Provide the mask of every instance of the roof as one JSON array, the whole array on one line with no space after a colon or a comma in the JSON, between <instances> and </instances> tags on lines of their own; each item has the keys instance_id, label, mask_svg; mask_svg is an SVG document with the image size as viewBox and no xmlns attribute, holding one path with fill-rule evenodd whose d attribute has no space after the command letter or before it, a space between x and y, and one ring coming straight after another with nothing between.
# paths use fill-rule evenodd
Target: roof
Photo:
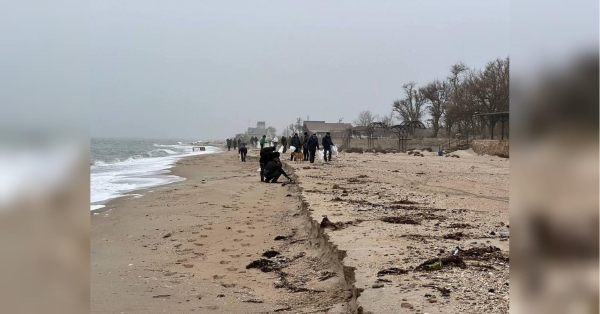
<instances>
[{"instance_id":1,"label":"roof","mask_svg":"<svg viewBox=\"0 0 600 314\"><path fill-rule=\"evenodd\" d=\"M311 132L321 132L344 131L352 127L350 123L327 123L323 121L304 121L304 126Z\"/></svg>"}]
</instances>

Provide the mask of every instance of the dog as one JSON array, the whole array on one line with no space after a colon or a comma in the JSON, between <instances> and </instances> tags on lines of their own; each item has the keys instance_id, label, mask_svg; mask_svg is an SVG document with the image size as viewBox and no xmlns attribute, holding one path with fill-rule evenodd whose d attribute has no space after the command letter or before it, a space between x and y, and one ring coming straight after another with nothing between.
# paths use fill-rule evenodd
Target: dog
<instances>
[{"instance_id":1,"label":"dog","mask_svg":"<svg viewBox=\"0 0 600 314\"><path fill-rule=\"evenodd\" d=\"M304 156L302 152L293 152L296 163L303 163L304 160Z\"/></svg>"}]
</instances>

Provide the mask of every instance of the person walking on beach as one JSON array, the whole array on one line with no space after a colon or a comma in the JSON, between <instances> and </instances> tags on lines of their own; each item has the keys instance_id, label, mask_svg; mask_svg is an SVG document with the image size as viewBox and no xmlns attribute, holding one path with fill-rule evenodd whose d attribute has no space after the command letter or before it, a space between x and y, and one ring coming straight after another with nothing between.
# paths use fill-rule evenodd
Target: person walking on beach
<instances>
[{"instance_id":1,"label":"person walking on beach","mask_svg":"<svg viewBox=\"0 0 600 314\"><path fill-rule=\"evenodd\" d=\"M235 151L237 148L237 141L234 137L233 142L233 147Z\"/></svg>"},{"instance_id":2,"label":"person walking on beach","mask_svg":"<svg viewBox=\"0 0 600 314\"><path fill-rule=\"evenodd\" d=\"M241 138L238 138L238 144L237 142L238 148L240 146L241 142Z\"/></svg>"},{"instance_id":3,"label":"person walking on beach","mask_svg":"<svg viewBox=\"0 0 600 314\"><path fill-rule=\"evenodd\" d=\"M244 143L240 143L238 147L239 147L238 150L242 162L246 162L246 158L247 152L246 144Z\"/></svg>"},{"instance_id":4,"label":"person walking on beach","mask_svg":"<svg viewBox=\"0 0 600 314\"><path fill-rule=\"evenodd\" d=\"M266 135L263 135L261 139L260 140L260 144L261 150L263 149L266 142Z\"/></svg>"},{"instance_id":5,"label":"person walking on beach","mask_svg":"<svg viewBox=\"0 0 600 314\"><path fill-rule=\"evenodd\" d=\"M264 183L278 183L278 178L283 174L291 183L292 179L288 175L283 169L281 162L279 158L279 152L274 152L275 158L267 164L265 170L265 178Z\"/></svg>"},{"instance_id":6,"label":"person walking on beach","mask_svg":"<svg viewBox=\"0 0 600 314\"><path fill-rule=\"evenodd\" d=\"M325 137L322 138L322 144L324 151L324 162L331 161L332 150L332 146L334 146L330 134L330 132L327 132ZM329 159L327 158L328 154L326 153L329 153Z\"/></svg>"},{"instance_id":7,"label":"person walking on beach","mask_svg":"<svg viewBox=\"0 0 600 314\"><path fill-rule=\"evenodd\" d=\"M283 148L283 153L286 153L287 149L287 138L284 136L282 136L280 141Z\"/></svg>"},{"instance_id":8,"label":"person walking on beach","mask_svg":"<svg viewBox=\"0 0 600 314\"><path fill-rule=\"evenodd\" d=\"M275 136L274 136L272 141L273 143L273 147L276 149L278 141L278 138Z\"/></svg>"},{"instance_id":9,"label":"person walking on beach","mask_svg":"<svg viewBox=\"0 0 600 314\"><path fill-rule=\"evenodd\" d=\"M301 145L301 141L296 132L292 138L291 137L290 144L290 149L292 146L295 147L295 152L300 152ZM290 161L293 161L294 159L294 152L292 152Z\"/></svg>"},{"instance_id":10,"label":"person walking on beach","mask_svg":"<svg viewBox=\"0 0 600 314\"><path fill-rule=\"evenodd\" d=\"M310 163L314 163L314 161L316 150L320 149L319 148L318 138L317 138L316 134L312 134L312 135L307 141L307 146L309 153L309 155Z\"/></svg>"},{"instance_id":11,"label":"person walking on beach","mask_svg":"<svg viewBox=\"0 0 600 314\"><path fill-rule=\"evenodd\" d=\"M261 149L260 154L259 165L260 163L260 172L261 182L264 181L264 170L266 166L275 156L274 148L272 147L266 147Z\"/></svg>"},{"instance_id":12,"label":"person walking on beach","mask_svg":"<svg viewBox=\"0 0 600 314\"><path fill-rule=\"evenodd\" d=\"M309 140L308 133L304 131L304 135L300 138L302 150L304 154L304 161L308 161L309 159L309 154L307 146L308 138Z\"/></svg>"},{"instance_id":13,"label":"person walking on beach","mask_svg":"<svg viewBox=\"0 0 600 314\"><path fill-rule=\"evenodd\" d=\"M226 141L227 147L229 152L231 150L231 146L232 142L231 139L228 138Z\"/></svg>"}]
</instances>

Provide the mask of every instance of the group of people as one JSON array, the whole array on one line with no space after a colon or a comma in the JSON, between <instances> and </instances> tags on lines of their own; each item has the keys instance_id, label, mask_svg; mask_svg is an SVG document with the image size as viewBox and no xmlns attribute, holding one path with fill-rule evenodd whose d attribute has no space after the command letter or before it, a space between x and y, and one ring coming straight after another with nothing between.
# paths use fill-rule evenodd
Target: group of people
<instances>
[{"instance_id":1,"label":"group of people","mask_svg":"<svg viewBox=\"0 0 600 314\"><path fill-rule=\"evenodd\" d=\"M229 137L226 141L227 146L229 152L231 149L232 144L234 150L238 148L237 147L241 145L242 143L240 138L236 139L229 139Z\"/></svg>"},{"instance_id":2,"label":"group of people","mask_svg":"<svg viewBox=\"0 0 600 314\"><path fill-rule=\"evenodd\" d=\"M334 145L329 132L321 139L321 145L319 145L319 140L316 134L308 135L308 132L304 132L303 136L299 137L297 132L294 136L287 138L284 136L281 137L282 152L286 153L287 149L293 147L295 148L290 157L290 161L296 160L296 153L303 152L303 160L314 164L316 151L323 147L324 159L325 162L330 162L332 157L332 148ZM277 137L272 141L273 146L264 147L267 143L266 135L263 135L259 141L255 136L250 139L252 144L260 143L260 171L261 181L266 182L277 182L278 178L282 175L291 180L282 167L280 159L281 153L277 152ZM246 144L239 139L227 139L226 141L229 152L233 144L234 151L236 148L242 162L246 162L246 158L248 151Z\"/></svg>"},{"instance_id":3,"label":"group of people","mask_svg":"<svg viewBox=\"0 0 600 314\"><path fill-rule=\"evenodd\" d=\"M316 134L309 136L307 132L304 132L303 136L300 138L296 132L293 137L290 138L289 143L290 148L295 146L295 152L303 152L303 161L309 161L310 163L314 163L315 155L317 150L320 150L319 140ZM332 157L332 148L334 145L329 131L325 135L321 140L321 144L323 148L325 162L330 162ZM292 152L290 160L294 160L296 155ZM285 146L284 151L285 153Z\"/></svg>"}]
</instances>

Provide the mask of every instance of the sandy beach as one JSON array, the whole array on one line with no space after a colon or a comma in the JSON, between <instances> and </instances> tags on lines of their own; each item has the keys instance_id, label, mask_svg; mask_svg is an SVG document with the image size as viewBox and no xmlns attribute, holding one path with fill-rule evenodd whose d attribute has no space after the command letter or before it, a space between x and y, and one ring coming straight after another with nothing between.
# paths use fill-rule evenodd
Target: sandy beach
<instances>
[{"instance_id":1,"label":"sandy beach","mask_svg":"<svg viewBox=\"0 0 600 314\"><path fill-rule=\"evenodd\" d=\"M247 163L239 162L234 152L184 158L171 171L187 180L141 192L143 197L118 199L108 204L106 210L92 216L91 231L91 313L496 313L507 313L509 284L509 242L504 233L508 231L508 159L477 155L469 151L456 152L457 157L440 157L425 151L423 157L404 154L340 153L331 164L285 162L298 184L261 184L258 175L257 150L251 149Z\"/></svg>"},{"instance_id":2,"label":"sandy beach","mask_svg":"<svg viewBox=\"0 0 600 314\"><path fill-rule=\"evenodd\" d=\"M109 203L91 219L91 313L271 313L275 312L296 313L347 313L352 309L353 291L343 275L343 268L337 258L330 259L335 250L317 241L319 235L306 220L309 216L302 214L295 186L261 183L257 172L258 164L255 150L251 150L246 163L239 162L234 151L182 159L172 170L173 174L185 177L185 181L139 192L144 196L135 198L122 198ZM255 260L260 268L247 268Z\"/></svg>"},{"instance_id":3,"label":"sandy beach","mask_svg":"<svg viewBox=\"0 0 600 314\"><path fill-rule=\"evenodd\" d=\"M321 222L330 241L346 254L344 265L355 269L355 287L361 292L356 305L365 312L380 313L507 313L509 301L509 242L506 236L509 229L508 193L509 187L509 159L492 156L479 156L468 150L454 152L455 157L441 157L434 153L423 151L421 157L407 154L342 153L329 164L290 164L295 170L302 193L302 198L313 220Z\"/></svg>"}]
</instances>

